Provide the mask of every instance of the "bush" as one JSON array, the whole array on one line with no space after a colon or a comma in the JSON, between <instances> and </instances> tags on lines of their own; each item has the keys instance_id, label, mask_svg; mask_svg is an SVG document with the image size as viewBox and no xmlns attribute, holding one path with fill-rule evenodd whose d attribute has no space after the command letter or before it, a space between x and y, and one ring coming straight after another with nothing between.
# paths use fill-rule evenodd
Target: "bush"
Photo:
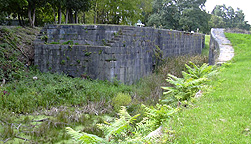
<instances>
[{"instance_id":1,"label":"bush","mask_svg":"<svg viewBox=\"0 0 251 144\"><path fill-rule=\"evenodd\" d=\"M131 96L128 94L123 93L119 92L116 96L112 98L112 104L116 112L117 111L119 110L121 106L126 106L130 104L132 100Z\"/></svg>"}]
</instances>

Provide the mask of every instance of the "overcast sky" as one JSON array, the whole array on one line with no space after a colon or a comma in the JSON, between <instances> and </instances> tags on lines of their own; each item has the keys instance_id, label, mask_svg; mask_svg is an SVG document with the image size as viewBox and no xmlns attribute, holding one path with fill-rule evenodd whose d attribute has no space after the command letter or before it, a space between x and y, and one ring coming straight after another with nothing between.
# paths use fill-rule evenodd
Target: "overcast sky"
<instances>
[{"instance_id":1,"label":"overcast sky","mask_svg":"<svg viewBox=\"0 0 251 144\"><path fill-rule=\"evenodd\" d=\"M236 11L237 7L241 9L241 11L242 9L245 15L245 20L248 21L249 24L251 24L251 1L249 0L207 0L206 5L205 3L206 7L206 11L211 13L211 12L216 5L220 5L224 4L228 7L229 6L233 7Z\"/></svg>"}]
</instances>

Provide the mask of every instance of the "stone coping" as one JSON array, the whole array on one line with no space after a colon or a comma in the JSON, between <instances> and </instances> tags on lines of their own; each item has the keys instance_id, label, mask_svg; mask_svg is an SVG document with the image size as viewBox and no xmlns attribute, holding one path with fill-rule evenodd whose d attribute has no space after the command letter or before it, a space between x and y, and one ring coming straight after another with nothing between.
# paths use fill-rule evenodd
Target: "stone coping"
<instances>
[{"instance_id":1,"label":"stone coping","mask_svg":"<svg viewBox=\"0 0 251 144\"><path fill-rule=\"evenodd\" d=\"M234 50L230 41L225 37L224 33L225 29L221 28L212 28L211 31L211 38L212 38L218 43L219 47L219 55L217 59L216 57L216 61L215 64L220 65L223 63L224 63L230 60L234 57Z\"/></svg>"}]
</instances>

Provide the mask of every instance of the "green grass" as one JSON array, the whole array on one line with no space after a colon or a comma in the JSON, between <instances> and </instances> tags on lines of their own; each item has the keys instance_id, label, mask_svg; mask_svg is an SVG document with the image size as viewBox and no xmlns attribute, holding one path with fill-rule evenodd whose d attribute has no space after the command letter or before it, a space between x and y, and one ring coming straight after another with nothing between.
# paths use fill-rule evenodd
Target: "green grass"
<instances>
[{"instance_id":1,"label":"green grass","mask_svg":"<svg viewBox=\"0 0 251 144\"><path fill-rule=\"evenodd\" d=\"M110 82L104 81L98 81L84 80L80 78L72 78L65 76L67 75L51 74L49 73L43 74L39 72L34 72L30 71L29 73L20 73L20 79L15 81L11 83L6 84L4 87L0 88L0 95L4 95L1 100L0 107L3 108L8 109L16 113L29 113L33 112L38 109L43 108L50 109L51 107L55 107L63 105L70 106L81 106L85 105L89 102L98 102L100 101L109 102L111 98L119 92L123 92L128 93L132 91L132 89L130 86L122 85L117 86ZM34 80L33 77L37 77L37 80ZM5 90L6 94L3 94Z\"/></svg>"},{"instance_id":2,"label":"green grass","mask_svg":"<svg viewBox=\"0 0 251 144\"><path fill-rule=\"evenodd\" d=\"M222 69L224 69L218 76L218 80L212 81L213 90L203 96L195 103L194 108L182 110L181 112L176 114L171 124L172 128L176 131L174 143L251 143L251 103L250 105L251 97L250 91L251 89L251 79L250 75L251 65L250 61L251 59L251 35L237 34L231 34L227 33L226 35L232 43L235 50L235 56L231 64L224 65Z\"/></svg>"},{"instance_id":3,"label":"green grass","mask_svg":"<svg viewBox=\"0 0 251 144\"><path fill-rule=\"evenodd\" d=\"M209 55L209 47L210 39L210 35L205 35L205 48L202 49L202 55L207 56Z\"/></svg>"}]
</instances>

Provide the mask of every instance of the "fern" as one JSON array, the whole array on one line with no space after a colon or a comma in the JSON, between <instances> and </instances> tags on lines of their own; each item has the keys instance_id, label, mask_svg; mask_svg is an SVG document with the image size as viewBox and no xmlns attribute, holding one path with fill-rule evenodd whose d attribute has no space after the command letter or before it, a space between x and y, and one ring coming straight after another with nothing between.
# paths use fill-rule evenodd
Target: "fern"
<instances>
[{"instance_id":1,"label":"fern","mask_svg":"<svg viewBox=\"0 0 251 144\"><path fill-rule=\"evenodd\" d=\"M170 106L163 104L165 105L157 104L156 103L156 108L152 107L153 108L149 108L144 105L141 105L145 108L146 112L145 111L146 116L152 125L152 127L151 125L152 130L157 128L161 126L163 122L164 122L168 121L173 114L178 110L176 109L175 109Z\"/></svg>"},{"instance_id":2,"label":"fern","mask_svg":"<svg viewBox=\"0 0 251 144\"><path fill-rule=\"evenodd\" d=\"M212 76L217 74L217 70L215 70L215 66L209 65L205 63L200 67L196 66L194 63L190 62L190 66L191 65L193 66L191 67L185 64L186 67L188 72L184 72L183 70L182 74L185 79L193 78L194 79L204 78L208 78Z\"/></svg>"},{"instance_id":3,"label":"fern","mask_svg":"<svg viewBox=\"0 0 251 144\"><path fill-rule=\"evenodd\" d=\"M115 119L114 122L108 123L107 121L103 124L98 124L98 127L102 130L103 130L105 137L104 139L94 135L76 131L69 127L66 128L68 134L70 134L72 138L76 141L80 143L92 143L90 144L102 143L147 143L152 140L155 140L145 136L147 136L147 135L158 127L159 127L165 122L169 120L171 115L178 110L174 109L169 106L157 104L155 108L149 108L143 105L143 106L146 111L145 116L141 122L135 124L133 128L133 125L139 114L132 117L129 114L124 106L122 106L120 111L119 112L119 118Z\"/></svg>"},{"instance_id":4,"label":"fern","mask_svg":"<svg viewBox=\"0 0 251 144\"><path fill-rule=\"evenodd\" d=\"M162 93L165 95L168 95L174 97L176 100L181 101L188 100L193 96L202 88L204 82L205 83L208 79L206 78L201 78L195 79L191 78L187 79L182 78L178 78L170 74L168 74L168 79L166 79L167 82L173 85L172 87L162 87L163 91L164 90L166 91Z\"/></svg>"},{"instance_id":5,"label":"fern","mask_svg":"<svg viewBox=\"0 0 251 144\"><path fill-rule=\"evenodd\" d=\"M104 139L99 137L95 135L89 134L82 132L76 131L69 127L66 127L66 130L69 135L71 135L72 138L76 141L80 143L94 144L99 143L103 143L105 142Z\"/></svg>"},{"instance_id":6,"label":"fern","mask_svg":"<svg viewBox=\"0 0 251 144\"><path fill-rule=\"evenodd\" d=\"M120 140L124 140L127 136L128 138L128 134L132 128L130 124L132 124L140 114L136 115L132 117L129 115L125 107L123 106L121 106L121 110L119 112L119 119L114 119L116 120L112 123L107 123L107 122L104 124L98 124L98 127L102 130L104 131L105 137L108 141L112 139L116 140L114 141Z\"/></svg>"},{"instance_id":7,"label":"fern","mask_svg":"<svg viewBox=\"0 0 251 144\"><path fill-rule=\"evenodd\" d=\"M165 103L169 104L175 101L186 101L188 100L196 94L205 84L209 79L212 76L216 74L217 74L217 70L215 70L213 66L208 66L208 64L204 64L200 67L196 66L194 63L190 62L190 63L192 66L192 67L185 65L187 69L187 72L182 71L183 78L177 78L176 76L169 74L168 75L168 79L167 77L166 81L174 86L170 87L163 87L161 88L165 90L163 93L163 94L169 96L165 99L161 101L164 103Z\"/></svg>"}]
</instances>

